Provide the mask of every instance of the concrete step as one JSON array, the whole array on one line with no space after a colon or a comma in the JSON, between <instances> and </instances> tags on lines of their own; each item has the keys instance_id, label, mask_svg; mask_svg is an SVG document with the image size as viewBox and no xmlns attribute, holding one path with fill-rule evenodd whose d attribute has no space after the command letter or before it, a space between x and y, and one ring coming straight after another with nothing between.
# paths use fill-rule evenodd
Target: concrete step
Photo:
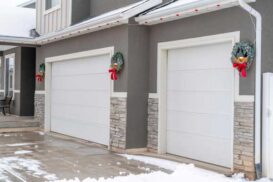
<instances>
[{"instance_id":1,"label":"concrete step","mask_svg":"<svg viewBox=\"0 0 273 182\"><path fill-rule=\"evenodd\" d=\"M0 123L0 128L22 128L39 127L39 122L35 121L3 121L1 122Z\"/></svg>"}]
</instances>

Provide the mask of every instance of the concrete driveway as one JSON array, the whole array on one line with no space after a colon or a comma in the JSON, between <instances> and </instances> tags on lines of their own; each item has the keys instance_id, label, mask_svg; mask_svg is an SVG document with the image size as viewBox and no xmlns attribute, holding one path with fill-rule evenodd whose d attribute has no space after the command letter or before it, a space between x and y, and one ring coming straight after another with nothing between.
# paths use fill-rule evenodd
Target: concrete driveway
<instances>
[{"instance_id":1,"label":"concrete driveway","mask_svg":"<svg viewBox=\"0 0 273 182\"><path fill-rule=\"evenodd\" d=\"M25 132L23 133L10 133L0 134L0 181L6 181L17 182L25 181L30 182L53 181L59 179L73 179L77 177L82 180L88 177L94 178L98 178L102 177L106 178L130 174L138 174L161 170L157 167L149 165L136 161L130 161L122 157L110 152L103 148L95 144L80 142L69 138L59 137L60 136L45 135L40 132Z\"/></svg>"}]
</instances>

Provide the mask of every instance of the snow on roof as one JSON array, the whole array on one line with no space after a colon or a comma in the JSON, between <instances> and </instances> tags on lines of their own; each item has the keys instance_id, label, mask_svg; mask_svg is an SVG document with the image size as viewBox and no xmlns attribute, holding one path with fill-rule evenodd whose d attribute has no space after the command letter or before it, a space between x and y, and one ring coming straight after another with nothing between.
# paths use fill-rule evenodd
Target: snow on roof
<instances>
[{"instance_id":1,"label":"snow on roof","mask_svg":"<svg viewBox=\"0 0 273 182\"><path fill-rule=\"evenodd\" d=\"M22 37L28 38L30 38L30 30L35 28L36 26L36 11L35 9L31 9L19 7L10 7L8 8L2 8L0 12L0 25L1 23L0 30L0 36Z\"/></svg>"},{"instance_id":2,"label":"snow on roof","mask_svg":"<svg viewBox=\"0 0 273 182\"><path fill-rule=\"evenodd\" d=\"M174 0L173 2L167 3L160 6L156 7L141 14L135 20L141 24L151 25L160 23L179 19L211 12L213 11L217 11L223 9L238 6L238 0ZM247 0L245 1L249 3L251 2L255 2L255 0Z\"/></svg>"}]
</instances>

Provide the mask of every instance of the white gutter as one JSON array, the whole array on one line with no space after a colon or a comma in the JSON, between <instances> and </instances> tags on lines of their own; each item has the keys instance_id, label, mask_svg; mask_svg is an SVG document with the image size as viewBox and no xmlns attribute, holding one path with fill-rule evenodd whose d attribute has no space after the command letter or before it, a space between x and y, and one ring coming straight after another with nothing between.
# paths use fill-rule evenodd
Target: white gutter
<instances>
[{"instance_id":1,"label":"white gutter","mask_svg":"<svg viewBox=\"0 0 273 182\"><path fill-rule=\"evenodd\" d=\"M258 178L260 178L262 169L261 168L261 78L262 80L261 71L261 62L262 56L261 58L262 40L262 19L261 14L246 3L245 0L239 0L239 5L245 10L249 13L256 18L256 64L255 93L255 159L256 173Z\"/></svg>"},{"instance_id":2,"label":"white gutter","mask_svg":"<svg viewBox=\"0 0 273 182\"><path fill-rule=\"evenodd\" d=\"M195 16L204 13L206 13L219 10L226 8L237 6L239 5L238 0L200 0L202 1L191 2L193 3L180 4L176 6L171 7L167 7L172 5L171 4L165 7L152 11L145 15L142 15L134 19L140 24L151 25L152 25L174 20L192 16ZM246 0L248 3L257 1L255 0ZM175 3L179 2L177 1L178 2L173 2ZM199 11L194 11L197 10Z\"/></svg>"},{"instance_id":3,"label":"white gutter","mask_svg":"<svg viewBox=\"0 0 273 182\"><path fill-rule=\"evenodd\" d=\"M119 11L120 9L115 10L84 22L67 28L56 32L50 33L40 37L36 38L27 38L7 37L0 37L0 44L3 43L24 44L33 45L42 45L69 38L101 30L128 23L129 18L130 18L157 5L163 2L160 0L143 0L142 2L136 3L132 5L127 9L121 8L121 11Z\"/></svg>"}]
</instances>

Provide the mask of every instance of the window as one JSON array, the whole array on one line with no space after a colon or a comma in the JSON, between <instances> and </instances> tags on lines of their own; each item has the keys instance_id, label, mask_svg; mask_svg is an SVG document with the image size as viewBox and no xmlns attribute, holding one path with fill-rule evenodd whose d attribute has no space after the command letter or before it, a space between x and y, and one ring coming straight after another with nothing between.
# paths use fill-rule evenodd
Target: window
<instances>
[{"instance_id":1,"label":"window","mask_svg":"<svg viewBox=\"0 0 273 182\"><path fill-rule=\"evenodd\" d=\"M4 81L5 85L5 95L14 97L14 93L15 87L14 89L15 83L15 55L13 54L9 55L8 54L5 58L5 77Z\"/></svg>"},{"instance_id":2,"label":"window","mask_svg":"<svg viewBox=\"0 0 273 182\"><path fill-rule=\"evenodd\" d=\"M60 0L45 0L46 5L45 6L46 9L44 10L48 10L60 4Z\"/></svg>"}]
</instances>

